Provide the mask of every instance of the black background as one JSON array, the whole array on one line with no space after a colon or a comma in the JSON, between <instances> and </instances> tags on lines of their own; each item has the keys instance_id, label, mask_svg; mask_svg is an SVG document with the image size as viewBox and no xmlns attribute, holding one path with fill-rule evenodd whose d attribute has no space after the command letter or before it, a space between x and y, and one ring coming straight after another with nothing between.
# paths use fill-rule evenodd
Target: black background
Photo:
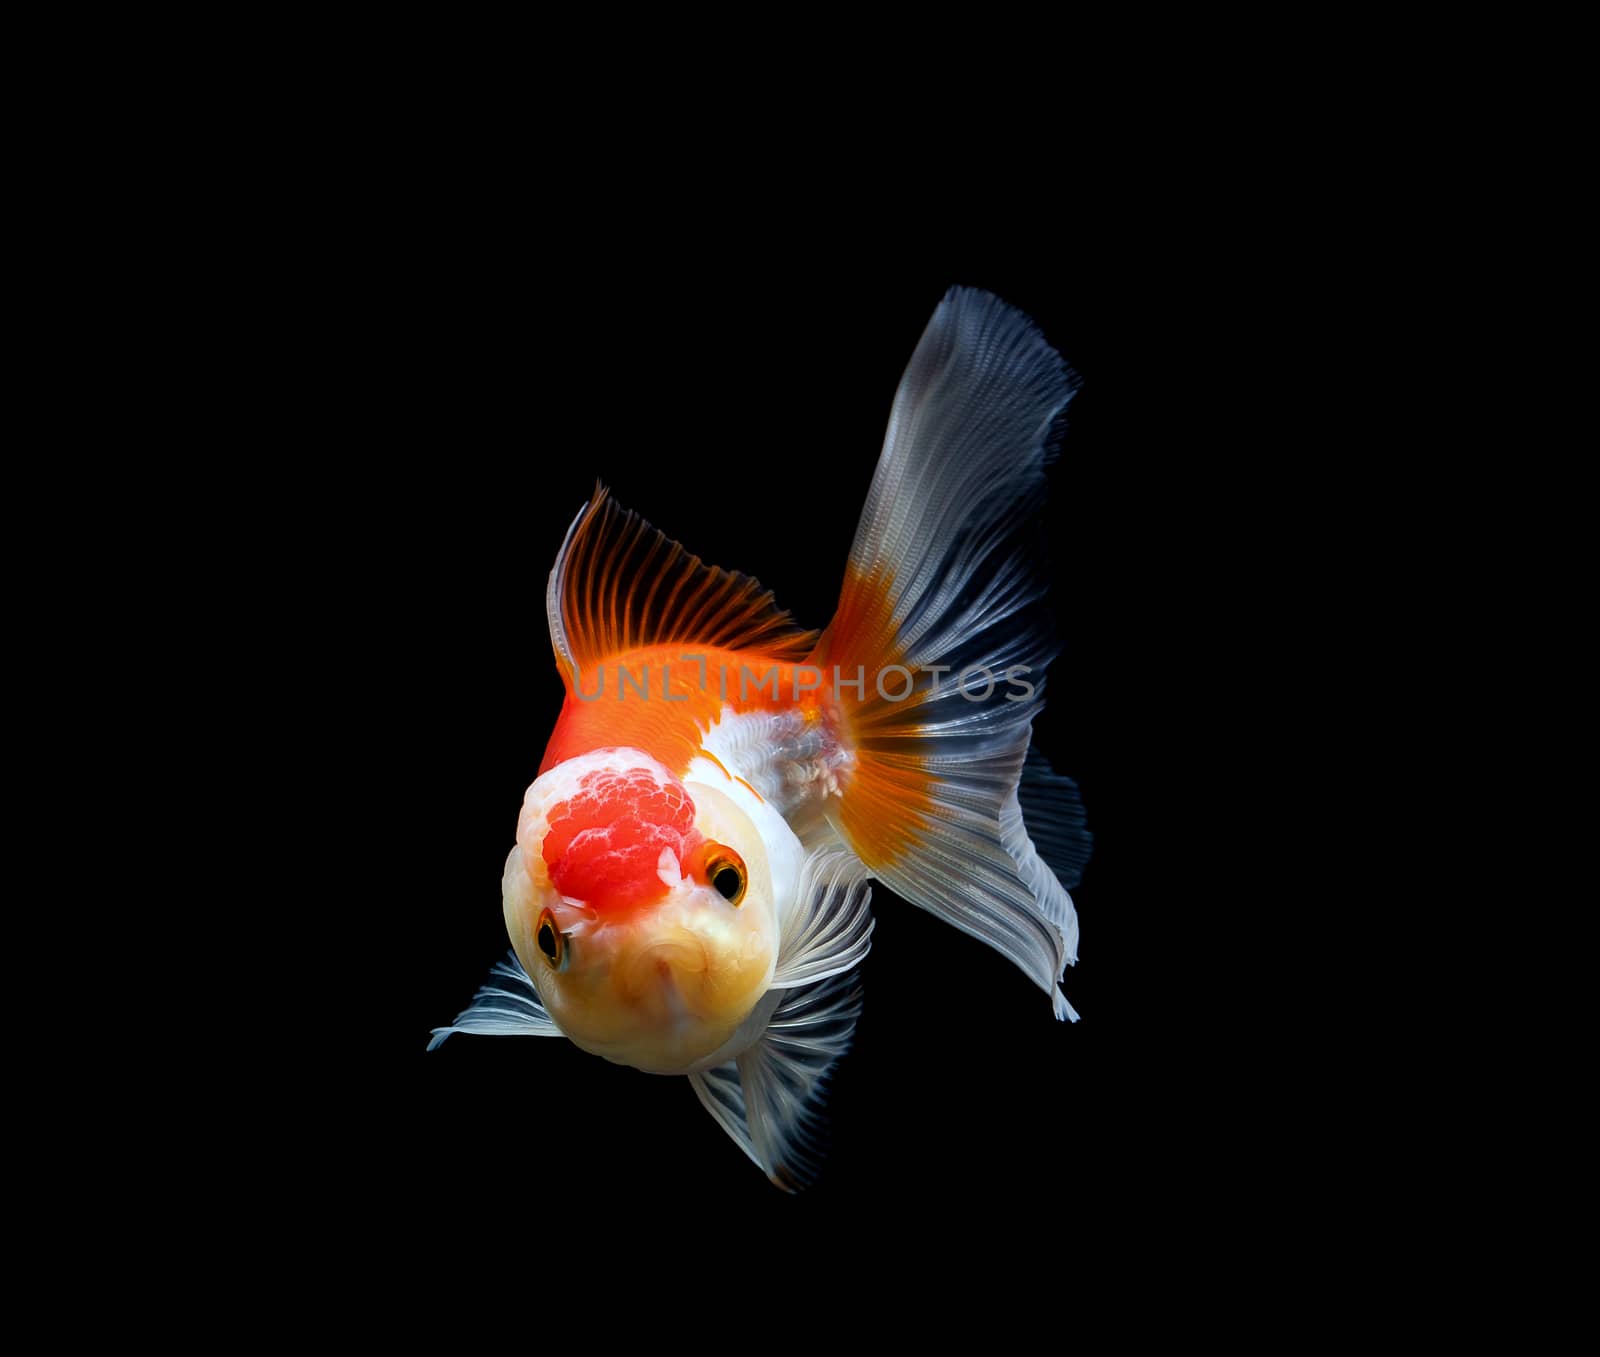
<instances>
[{"instance_id":1,"label":"black background","mask_svg":"<svg viewBox=\"0 0 1600 1357\"><path fill-rule=\"evenodd\" d=\"M296 470L312 488L318 600L290 669L317 735L304 782L317 878L288 911L326 969L288 1127L329 1182L359 1183L380 1230L446 1215L443 1237L463 1237L525 1212L563 1225L699 1219L793 1231L978 1217L996 1228L1135 1216L1206 1131L1211 1033L1201 1036L1206 957L1195 949L1194 864L1168 831L1201 788L1171 739L1192 657L1172 631L1173 598L1189 565L1170 526L1185 510L1191 320L1133 241L1062 238L1043 247L771 259L750 252L639 259L526 258L508 240L456 231L414 268L409 250L328 259L336 297L297 378L335 398ZM544 581L568 522L600 477L620 501L709 561L754 574L807 626L827 623L899 376L933 308L950 283L986 287L1027 312L1082 378L1044 507L1053 557L1052 599L1065 640L1034 740L1081 787L1097 848L1076 897L1082 929L1080 960L1063 985L1083 1022L1055 1023L1047 998L998 956L876 886L864 1019L833 1086L833 1145L823 1181L794 1199L774 1190L701 1110L686 1082L613 1067L558 1040L459 1037L426 1054L429 1029L452 1020L506 949L498 883L523 791L534 776L561 700L544 621Z\"/></svg>"}]
</instances>

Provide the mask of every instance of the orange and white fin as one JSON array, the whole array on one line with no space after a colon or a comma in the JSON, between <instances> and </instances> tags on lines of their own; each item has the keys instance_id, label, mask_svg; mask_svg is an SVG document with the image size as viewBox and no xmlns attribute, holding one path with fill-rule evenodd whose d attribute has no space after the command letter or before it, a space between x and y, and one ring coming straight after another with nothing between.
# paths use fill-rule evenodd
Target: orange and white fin
<instances>
[{"instance_id":1,"label":"orange and white fin","mask_svg":"<svg viewBox=\"0 0 1600 1357\"><path fill-rule=\"evenodd\" d=\"M579 672L618 653L640 647L671 643L750 650L781 660L801 660L813 647L817 633L801 629L754 578L711 566L611 499L605 487L597 486L593 496L571 524L547 583L547 616L556 659L570 688Z\"/></svg>"},{"instance_id":2,"label":"orange and white fin","mask_svg":"<svg viewBox=\"0 0 1600 1357\"><path fill-rule=\"evenodd\" d=\"M999 950L1051 996L1057 1018L1077 1018L1057 984L1076 954L1077 922L1070 896L1030 845L1016 800L1033 719L1042 704L1043 668L1056 651L1040 579L1030 563L1029 521L1039 503L1061 413L1076 389L1076 379L1029 319L988 293L956 287L941 301L908 365L894 399L886 439L853 545L837 613L810 662L830 669L853 762L826 814L873 875L912 902Z\"/></svg>"}]
</instances>

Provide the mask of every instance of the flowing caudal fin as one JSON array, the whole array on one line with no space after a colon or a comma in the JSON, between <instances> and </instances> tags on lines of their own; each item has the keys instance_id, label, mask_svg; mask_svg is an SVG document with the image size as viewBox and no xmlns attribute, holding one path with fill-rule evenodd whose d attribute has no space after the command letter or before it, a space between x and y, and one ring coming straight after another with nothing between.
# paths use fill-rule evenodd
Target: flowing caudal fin
<instances>
[{"instance_id":1,"label":"flowing caudal fin","mask_svg":"<svg viewBox=\"0 0 1600 1357\"><path fill-rule=\"evenodd\" d=\"M1018 787L1001 807L1001 840L1033 896L1039 912L1058 932L1067 965L1076 964L1079 927L1076 912L1067 888L1077 886L1092 849L1092 837L1087 828L1075 782L1054 772L1041 754L1029 747ZM1077 1021L1078 1014L1067 1004L1065 1016Z\"/></svg>"},{"instance_id":2,"label":"flowing caudal fin","mask_svg":"<svg viewBox=\"0 0 1600 1357\"><path fill-rule=\"evenodd\" d=\"M1072 779L1056 773L1038 749L1030 746L1018 790L1018 807L1026 823L1026 831L1037 854L1059 880L1060 885L1069 890L1076 887L1092 854L1093 837L1088 828L1083 804L1076 784Z\"/></svg>"},{"instance_id":3,"label":"flowing caudal fin","mask_svg":"<svg viewBox=\"0 0 1600 1357\"><path fill-rule=\"evenodd\" d=\"M1075 955L1077 926L1071 902L1022 829L1017 791L1043 686L1043 669L1055 649L1030 548L1030 516L1038 505L1061 416L1077 381L1028 318L985 292L955 287L938 306L906 370L894 399L886 440L853 545L837 612L812 661L832 670L847 742L856 756L827 815L874 876L908 899L1002 952L1051 996L1057 1018L1077 1017L1056 984Z\"/></svg>"}]
</instances>

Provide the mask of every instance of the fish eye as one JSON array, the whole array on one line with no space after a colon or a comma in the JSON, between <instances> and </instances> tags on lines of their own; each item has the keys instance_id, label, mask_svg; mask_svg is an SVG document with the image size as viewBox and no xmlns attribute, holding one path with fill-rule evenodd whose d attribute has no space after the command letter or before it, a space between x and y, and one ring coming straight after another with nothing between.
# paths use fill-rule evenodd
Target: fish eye
<instances>
[{"instance_id":1,"label":"fish eye","mask_svg":"<svg viewBox=\"0 0 1600 1357\"><path fill-rule=\"evenodd\" d=\"M566 938L559 928L550 909L546 907L540 915L536 932L536 944L539 950L553 969L558 971L565 968L566 960Z\"/></svg>"},{"instance_id":2,"label":"fish eye","mask_svg":"<svg viewBox=\"0 0 1600 1357\"><path fill-rule=\"evenodd\" d=\"M741 905L748 886L748 875L742 857L734 850L724 845L713 845L707 855L705 865L705 875L708 882L735 908Z\"/></svg>"}]
</instances>

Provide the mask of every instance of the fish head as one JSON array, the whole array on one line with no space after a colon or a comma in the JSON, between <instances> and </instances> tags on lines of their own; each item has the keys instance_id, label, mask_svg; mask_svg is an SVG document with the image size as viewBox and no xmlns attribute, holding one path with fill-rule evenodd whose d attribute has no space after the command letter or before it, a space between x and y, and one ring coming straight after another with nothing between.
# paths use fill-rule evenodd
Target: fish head
<instances>
[{"instance_id":1,"label":"fish head","mask_svg":"<svg viewBox=\"0 0 1600 1357\"><path fill-rule=\"evenodd\" d=\"M632 748L608 748L571 758L545 771L527 790L502 885L505 918L513 947L556 1025L579 1047L613 1061L660 1073L684 1073L727 1044L767 991L773 975L779 943L778 913L767 846L753 821L728 794L708 785L682 781L648 754Z\"/></svg>"}]
</instances>

